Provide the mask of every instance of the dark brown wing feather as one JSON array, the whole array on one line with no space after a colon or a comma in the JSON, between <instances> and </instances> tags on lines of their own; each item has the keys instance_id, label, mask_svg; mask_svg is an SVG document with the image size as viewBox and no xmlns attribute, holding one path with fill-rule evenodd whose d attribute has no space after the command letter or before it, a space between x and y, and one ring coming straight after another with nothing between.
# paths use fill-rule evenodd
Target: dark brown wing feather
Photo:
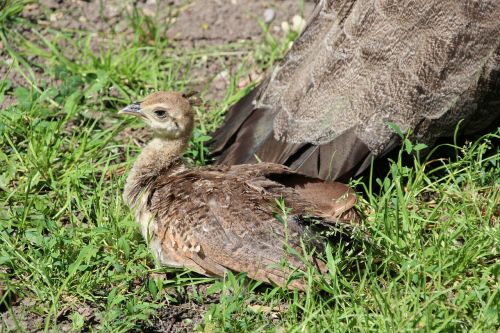
<instances>
[{"instance_id":1,"label":"dark brown wing feather","mask_svg":"<svg viewBox=\"0 0 500 333\"><path fill-rule=\"evenodd\" d=\"M261 89L265 87L266 83L264 82L252 90L252 91L231 107L231 109L226 116L225 123L228 125L224 128L220 128L214 133L217 138L212 143L213 147L212 148L217 151L221 151L233 138L234 134L238 131L243 123L252 113L254 109L253 101L260 97Z\"/></svg>"},{"instance_id":2,"label":"dark brown wing feather","mask_svg":"<svg viewBox=\"0 0 500 333\"><path fill-rule=\"evenodd\" d=\"M463 121L461 129L468 133L481 131L497 123L500 116L500 82L498 74L500 70L500 0L483 0L479 2L426 0L400 2L394 7L390 1L357 0L353 1L324 0L317 2L317 6L306 27L283 59L276 64L263 83L229 110L226 121L214 135L213 151L219 164L254 163L257 159L286 165L304 174L324 179L344 179L361 172L367 168L372 158L383 156L396 147L397 136L386 123L391 122L413 133L415 140L431 145L439 138L452 135L458 123Z\"/></svg>"},{"instance_id":3,"label":"dark brown wing feather","mask_svg":"<svg viewBox=\"0 0 500 333\"><path fill-rule=\"evenodd\" d=\"M270 162L286 165L298 172L314 177L324 179L347 179L367 167L374 156L363 142L357 136L354 129L345 132L335 140L321 145L314 145L306 143L290 143L283 141L279 141L274 138L273 125L276 114L273 110L265 108L253 108L253 100L245 98L230 109L225 123L214 135L215 140L212 147L212 151L218 164L230 165L248 163L255 163L259 161ZM391 144L390 149L394 148ZM249 97L253 96L252 92Z\"/></svg>"},{"instance_id":4,"label":"dark brown wing feather","mask_svg":"<svg viewBox=\"0 0 500 333\"><path fill-rule=\"evenodd\" d=\"M154 186L155 190L151 199L151 206L159 227L157 233L154 237L160 239L162 250L168 256L174 255L176 260L185 266L204 274L220 276L227 270L247 273L250 277L266 282L272 282L283 285L291 271L278 268L285 258L292 267L304 268L303 263L293 255L287 255L284 246L286 238L291 248L301 251L301 238L306 230L291 215L288 221L288 229L274 217L274 213L277 212L276 199L282 197L294 216L305 215L333 216L352 207L353 194L344 186L332 183L330 187L323 182L294 181L294 175L297 179L301 177L283 166L263 163L264 164L205 168L181 172L173 176L160 177ZM331 207L326 205L327 200L323 200L323 206L314 204L312 200L318 199L321 190L326 195L348 198L342 207L337 207L338 212L332 214ZM302 282L294 281L291 287L302 288ZM318 261L321 270L325 265ZM303 195L311 195L310 201Z\"/></svg>"}]
</instances>

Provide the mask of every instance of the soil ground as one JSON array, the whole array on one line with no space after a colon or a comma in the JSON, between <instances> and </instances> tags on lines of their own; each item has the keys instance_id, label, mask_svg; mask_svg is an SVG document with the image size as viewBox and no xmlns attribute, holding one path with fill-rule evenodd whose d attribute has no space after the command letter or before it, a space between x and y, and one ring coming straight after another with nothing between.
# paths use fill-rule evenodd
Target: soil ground
<instances>
[{"instance_id":1,"label":"soil ground","mask_svg":"<svg viewBox=\"0 0 500 333\"><path fill-rule=\"evenodd\" d=\"M171 39L173 49L192 50L223 47L231 43L246 42L228 56L222 57L220 61L197 64L190 72L192 89L199 90L207 86L206 98L217 101L221 99L227 87L227 71L233 70L240 60L249 53L256 44L262 41L265 32L258 22L267 21L270 34L276 37L282 35L281 22L290 21L295 14L307 17L314 9L314 2L310 1L301 2L296 0L176 0L118 1L75 1L41 0L35 3L27 5L21 15L47 32L46 38L51 39L52 35L48 33L52 30L68 32L92 32L96 34L92 41L95 51L112 46L108 37L112 35L132 36L132 28L126 17L137 10L150 17L158 25L165 28L166 37ZM0 78L5 78L11 81L13 87L25 85L25 79L15 71L9 71L8 62L0 67ZM22 32L26 40L39 41L41 37L28 29ZM0 41L0 59L7 59L7 54ZM14 98L7 98L0 109L13 102ZM61 51L65 53L77 51L64 49L62 45ZM39 77L44 73L35 70L35 74ZM258 78L259 72L252 79Z\"/></svg>"}]
</instances>

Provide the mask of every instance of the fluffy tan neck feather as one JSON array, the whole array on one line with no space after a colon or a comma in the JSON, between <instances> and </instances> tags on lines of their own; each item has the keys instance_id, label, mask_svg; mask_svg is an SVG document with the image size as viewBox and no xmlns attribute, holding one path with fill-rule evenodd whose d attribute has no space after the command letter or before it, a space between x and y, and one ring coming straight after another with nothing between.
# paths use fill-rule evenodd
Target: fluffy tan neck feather
<instances>
[{"instance_id":1,"label":"fluffy tan neck feather","mask_svg":"<svg viewBox=\"0 0 500 333\"><path fill-rule=\"evenodd\" d=\"M187 141L184 137L176 140L166 140L155 138L144 148L131 169L127 178L123 196L125 201L130 205L135 205L140 195L149 189L150 183L160 174L166 174L179 171L179 167L183 164L178 162L187 146Z\"/></svg>"}]
</instances>

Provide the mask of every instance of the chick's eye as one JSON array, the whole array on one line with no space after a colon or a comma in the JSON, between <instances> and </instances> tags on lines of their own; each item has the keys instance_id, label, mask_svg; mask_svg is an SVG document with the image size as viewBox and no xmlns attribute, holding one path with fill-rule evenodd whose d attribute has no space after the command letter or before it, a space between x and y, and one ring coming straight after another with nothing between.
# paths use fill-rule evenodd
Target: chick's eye
<instances>
[{"instance_id":1,"label":"chick's eye","mask_svg":"<svg viewBox=\"0 0 500 333\"><path fill-rule=\"evenodd\" d=\"M164 110L155 110L154 113L157 117L162 118L164 118L165 117L167 112Z\"/></svg>"}]
</instances>

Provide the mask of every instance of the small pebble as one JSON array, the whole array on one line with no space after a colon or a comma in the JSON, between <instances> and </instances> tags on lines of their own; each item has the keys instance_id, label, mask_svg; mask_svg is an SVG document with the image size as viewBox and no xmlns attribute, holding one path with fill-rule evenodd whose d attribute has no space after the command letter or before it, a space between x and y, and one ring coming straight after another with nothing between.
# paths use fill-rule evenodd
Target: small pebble
<instances>
[{"instance_id":1,"label":"small pebble","mask_svg":"<svg viewBox=\"0 0 500 333\"><path fill-rule=\"evenodd\" d=\"M286 34L288 34L290 31L290 26L288 22L284 21L281 24L281 30Z\"/></svg>"},{"instance_id":2,"label":"small pebble","mask_svg":"<svg viewBox=\"0 0 500 333\"><path fill-rule=\"evenodd\" d=\"M264 21L266 24L270 23L274 20L275 16L276 13L274 9L270 8L269 8L265 10L263 16Z\"/></svg>"},{"instance_id":3,"label":"small pebble","mask_svg":"<svg viewBox=\"0 0 500 333\"><path fill-rule=\"evenodd\" d=\"M49 19L51 22L55 22L61 20L64 16L65 15L61 12L58 12L50 14Z\"/></svg>"},{"instance_id":4,"label":"small pebble","mask_svg":"<svg viewBox=\"0 0 500 333\"><path fill-rule=\"evenodd\" d=\"M301 16L297 15L295 15L292 19L292 30L299 33L305 28L306 22Z\"/></svg>"}]
</instances>

